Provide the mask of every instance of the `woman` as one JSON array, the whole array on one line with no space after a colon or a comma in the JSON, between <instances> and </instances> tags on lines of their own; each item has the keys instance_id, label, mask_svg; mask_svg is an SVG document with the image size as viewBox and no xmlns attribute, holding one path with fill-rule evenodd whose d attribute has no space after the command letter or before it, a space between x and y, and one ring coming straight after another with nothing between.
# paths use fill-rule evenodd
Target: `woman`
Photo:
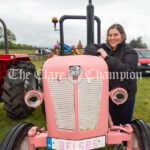
<instances>
[{"instance_id":1,"label":"woman","mask_svg":"<svg viewBox=\"0 0 150 150\"><path fill-rule=\"evenodd\" d=\"M123 28L120 24L114 24L108 29L107 34L106 44L96 45L90 45L85 48L85 54L97 55L97 52L100 53L101 57L105 60L108 66L110 78L109 79L109 90L111 90L117 87L121 87L125 89L128 93L128 97L127 101L123 104L119 105L119 106L115 104L110 100L109 105L109 109L112 120L114 124L114 125L118 125L122 124L123 125L131 122L133 111L135 100L135 96L137 89L136 77L135 74L137 66L138 60L138 56L135 50L134 50L129 46L125 43L126 39L126 34Z\"/></svg>"},{"instance_id":2,"label":"woman","mask_svg":"<svg viewBox=\"0 0 150 150\"><path fill-rule=\"evenodd\" d=\"M120 24L114 24L108 29L107 34L107 44L103 45L103 48L99 48L97 52L101 54L101 57L105 60L108 65L110 76L111 78L111 73L116 73L115 79L114 76L112 80L110 77L110 90L111 90L116 87L123 87L128 93L128 98L126 102L125 103L118 106L115 104L110 100L109 104L109 108L110 114L114 123L114 125L126 124L131 122L132 118L135 100L135 95L137 90L136 75L135 75L137 67L138 60L138 56L135 50L134 50L129 46L125 43L126 39L126 34L123 28Z\"/></svg>"}]
</instances>

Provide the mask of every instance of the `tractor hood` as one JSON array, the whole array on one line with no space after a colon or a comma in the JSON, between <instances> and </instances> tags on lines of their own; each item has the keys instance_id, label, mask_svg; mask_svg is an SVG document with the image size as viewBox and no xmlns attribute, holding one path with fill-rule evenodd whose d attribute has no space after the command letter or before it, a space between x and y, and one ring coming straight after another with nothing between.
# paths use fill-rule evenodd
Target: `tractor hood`
<instances>
[{"instance_id":1,"label":"tractor hood","mask_svg":"<svg viewBox=\"0 0 150 150\"><path fill-rule=\"evenodd\" d=\"M108 85L108 68L106 63L101 57L85 55L80 55L76 56L58 56L48 59L44 64L42 72L43 80L43 87L45 106L48 134L49 137L77 140L106 135L108 128L108 100L109 96Z\"/></svg>"},{"instance_id":2,"label":"tractor hood","mask_svg":"<svg viewBox=\"0 0 150 150\"><path fill-rule=\"evenodd\" d=\"M83 73L83 78L94 77L99 77L101 73L104 73L108 72L108 68L106 63L101 57L85 55L79 55L75 56L54 56L53 58L49 59L44 63L43 68L43 69L45 72L43 77L49 78L58 78L62 77L63 78L67 78L68 76L68 72L70 67L73 66L79 66Z\"/></svg>"}]
</instances>

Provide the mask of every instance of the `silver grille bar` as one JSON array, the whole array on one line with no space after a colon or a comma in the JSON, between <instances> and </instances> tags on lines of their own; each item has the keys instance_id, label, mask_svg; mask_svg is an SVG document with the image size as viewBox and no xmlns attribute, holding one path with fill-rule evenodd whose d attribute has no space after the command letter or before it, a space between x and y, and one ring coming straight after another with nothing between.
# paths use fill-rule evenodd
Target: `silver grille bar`
<instances>
[{"instance_id":1,"label":"silver grille bar","mask_svg":"<svg viewBox=\"0 0 150 150\"><path fill-rule=\"evenodd\" d=\"M48 81L50 89L50 94L51 92L53 106L55 114L56 124L58 129L71 130L75 130L75 119L74 100L73 89L73 85L68 79L64 79L64 78L60 80L56 79L50 79L49 77Z\"/></svg>"},{"instance_id":2,"label":"silver grille bar","mask_svg":"<svg viewBox=\"0 0 150 150\"><path fill-rule=\"evenodd\" d=\"M78 85L78 115L79 127L80 131L91 130L96 128L97 127L98 119L99 107L100 103L100 99L102 83L102 79L100 78L93 78L89 79L83 79L81 83L79 84Z\"/></svg>"},{"instance_id":3,"label":"silver grille bar","mask_svg":"<svg viewBox=\"0 0 150 150\"><path fill-rule=\"evenodd\" d=\"M79 130L82 131L95 129L97 127L98 119L99 108L100 104L100 100L102 84L102 79L100 78L92 78L89 80L85 78L78 84L77 83L78 93L78 122ZM69 130L75 130L75 106L74 97L73 84L68 79L64 79L64 78L60 80L56 79L50 79L49 77L48 82L49 84L52 101L55 114L56 124L58 129Z\"/></svg>"}]
</instances>

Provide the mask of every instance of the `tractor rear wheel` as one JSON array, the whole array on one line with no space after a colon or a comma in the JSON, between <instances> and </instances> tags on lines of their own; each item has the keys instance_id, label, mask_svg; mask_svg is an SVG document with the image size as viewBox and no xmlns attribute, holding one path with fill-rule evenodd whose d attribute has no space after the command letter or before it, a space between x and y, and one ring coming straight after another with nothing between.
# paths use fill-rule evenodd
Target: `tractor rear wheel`
<instances>
[{"instance_id":1,"label":"tractor rear wheel","mask_svg":"<svg viewBox=\"0 0 150 150\"><path fill-rule=\"evenodd\" d=\"M15 125L10 129L2 140L0 144L0 149L3 150L28 150L28 137L27 135L28 131L34 126L31 124L26 122L22 122L20 123Z\"/></svg>"},{"instance_id":2,"label":"tractor rear wheel","mask_svg":"<svg viewBox=\"0 0 150 150\"><path fill-rule=\"evenodd\" d=\"M28 91L34 89L35 91L38 87L38 81L35 76L36 72L35 66L29 61L20 61L20 62L16 64L11 66L12 67L8 69L7 74L4 78L4 83L2 89L3 90L2 97L3 102L4 100L4 105L3 107L9 117L15 119L21 119L26 117L31 114L31 113L33 110L34 109L29 107L25 104L24 100L24 96L27 92Z\"/></svg>"}]
</instances>

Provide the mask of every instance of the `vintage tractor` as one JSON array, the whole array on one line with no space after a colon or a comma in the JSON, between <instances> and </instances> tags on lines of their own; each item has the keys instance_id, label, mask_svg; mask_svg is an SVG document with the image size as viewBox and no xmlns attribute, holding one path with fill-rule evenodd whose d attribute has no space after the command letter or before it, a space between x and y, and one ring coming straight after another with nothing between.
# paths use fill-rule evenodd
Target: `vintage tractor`
<instances>
[{"instance_id":1,"label":"vintage tractor","mask_svg":"<svg viewBox=\"0 0 150 150\"><path fill-rule=\"evenodd\" d=\"M85 150L96 149L110 145L124 144L124 148L127 150L150 150L150 128L148 124L141 120L135 120L130 124L114 126L109 113L109 97L111 97L112 101L117 105L124 103L127 98L127 92L121 88L117 88L109 92L109 85L108 74L104 74L109 71L106 62L101 58L95 56L85 55L77 55L75 56L55 56L45 62L43 66L42 77L43 75L43 92L32 90L26 93L25 97L25 101L28 106L35 108L42 104L44 98L45 106L47 132L44 128L40 129L32 124L25 122L20 123L12 127L8 132L1 142L0 147L1 150L35 150L36 148L47 147L48 149L65 150ZM63 49L64 51L62 20L67 18L72 19L87 19L88 32L87 40L87 44L94 43L93 33L94 23L94 13L93 14L94 8L90 0L87 9L87 16L63 16L60 20L61 50L61 54L64 54ZM98 43L100 42L100 38L98 38Z\"/></svg>"},{"instance_id":2,"label":"vintage tractor","mask_svg":"<svg viewBox=\"0 0 150 150\"><path fill-rule=\"evenodd\" d=\"M24 99L24 95L25 95L27 91L34 89L35 91L37 88L38 84L35 74L36 76L36 71L35 67L30 60L29 56L25 54L9 54L8 47L7 32L7 28L5 23L1 18L0 21L2 24L4 29L5 49L5 53L7 54L0 54L0 101L5 103L3 107L9 117L16 119L24 118L28 116L31 112L34 109L25 105Z\"/></svg>"}]
</instances>

